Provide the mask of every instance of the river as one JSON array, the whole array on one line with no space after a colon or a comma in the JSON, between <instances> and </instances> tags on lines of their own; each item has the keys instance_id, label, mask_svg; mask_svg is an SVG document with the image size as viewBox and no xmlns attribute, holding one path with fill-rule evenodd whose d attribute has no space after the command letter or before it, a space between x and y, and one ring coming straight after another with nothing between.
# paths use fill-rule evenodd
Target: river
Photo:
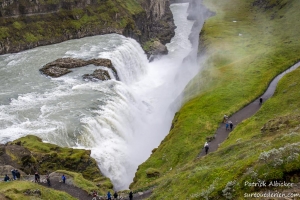
<instances>
[{"instance_id":1,"label":"river","mask_svg":"<svg viewBox=\"0 0 300 200\"><path fill-rule=\"evenodd\" d=\"M197 66L187 62L182 64L183 59L191 52L192 46L188 39L194 22L187 20L187 3L181 4L172 4L171 8L177 28L175 36L167 46L169 54L149 63L143 50L135 40L116 34L88 37L33 49L13 54L0 55L0 142L5 143L30 134L40 137L43 141L67 147L90 149L103 174L111 179L116 189L127 189L132 181L138 165L145 161L150 155L152 149L157 147L169 131L174 114L178 109L174 101L180 94L185 86L197 71ZM39 69L44 65L61 57L68 57L85 59L100 58L109 58L117 70L121 81L112 80L95 82L82 80L82 74L91 73L98 67L92 65L75 69L71 73L59 78L50 78L40 74Z\"/></svg>"}]
</instances>

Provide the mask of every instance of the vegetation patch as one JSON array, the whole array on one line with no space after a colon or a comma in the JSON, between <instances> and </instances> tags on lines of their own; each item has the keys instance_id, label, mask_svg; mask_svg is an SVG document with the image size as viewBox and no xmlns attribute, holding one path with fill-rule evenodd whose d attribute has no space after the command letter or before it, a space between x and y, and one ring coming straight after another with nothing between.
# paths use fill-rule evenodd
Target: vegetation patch
<instances>
[{"instance_id":1,"label":"vegetation patch","mask_svg":"<svg viewBox=\"0 0 300 200\"><path fill-rule=\"evenodd\" d=\"M44 187L35 183L30 182L26 181L14 181L10 182L0 182L0 194L3 194L4 197L8 199L22 199L26 200L39 199L60 199L71 200L75 200L75 198L64 192L59 191L52 189Z\"/></svg>"}]
</instances>

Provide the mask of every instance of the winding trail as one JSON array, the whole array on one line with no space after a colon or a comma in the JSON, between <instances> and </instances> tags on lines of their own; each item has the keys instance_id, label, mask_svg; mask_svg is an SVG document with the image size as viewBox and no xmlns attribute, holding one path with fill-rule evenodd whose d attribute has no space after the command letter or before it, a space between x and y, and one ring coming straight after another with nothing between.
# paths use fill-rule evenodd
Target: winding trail
<instances>
[{"instance_id":1,"label":"winding trail","mask_svg":"<svg viewBox=\"0 0 300 200\"><path fill-rule=\"evenodd\" d=\"M240 110L235 113L227 119L233 122L234 127L238 125L239 123L255 114L260 108L259 98L255 100ZM230 133L230 130L226 130L225 124L221 123L215 134L215 139L210 142L209 145L209 149L208 153L216 151L219 145L220 144L226 139ZM285 74L290 72L296 69L300 66L300 61L275 77L269 85L267 89L263 95L262 94L263 101L265 101L271 97L274 93L278 82ZM199 158L205 155L205 151L203 147L201 151L198 155L197 158Z\"/></svg>"}]
</instances>

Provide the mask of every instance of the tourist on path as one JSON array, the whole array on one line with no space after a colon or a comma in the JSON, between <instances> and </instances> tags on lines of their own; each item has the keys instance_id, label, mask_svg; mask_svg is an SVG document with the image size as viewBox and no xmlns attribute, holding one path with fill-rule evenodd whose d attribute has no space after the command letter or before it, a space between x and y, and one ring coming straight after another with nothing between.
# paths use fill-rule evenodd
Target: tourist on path
<instances>
[{"instance_id":1,"label":"tourist on path","mask_svg":"<svg viewBox=\"0 0 300 200\"><path fill-rule=\"evenodd\" d=\"M132 200L133 200L133 194L131 190L129 193L129 199Z\"/></svg>"},{"instance_id":2,"label":"tourist on path","mask_svg":"<svg viewBox=\"0 0 300 200\"><path fill-rule=\"evenodd\" d=\"M226 125L226 130L229 130L229 124L227 120Z\"/></svg>"},{"instance_id":3,"label":"tourist on path","mask_svg":"<svg viewBox=\"0 0 300 200\"><path fill-rule=\"evenodd\" d=\"M63 173L62 178L63 183L65 183L66 179L65 175Z\"/></svg>"},{"instance_id":4,"label":"tourist on path","mask_svg":"<svg viewBox=\"0 0 300 200\"><path fill-rule=\"evenodd\" d=\"M16 180L16 172L14 168L12 171L11 169L12 175L13 180Z\"/></svg>"},{"instance_id":5,"label":"tourist on path","mask_svg":"<svg viewBox=\"0 0 300 200\"><path fill-rule=\"evenodd\" d=\"M98 196L97 192L94 190L92 194L93 197L96 197ZM93 198L93 199L94 199L95 198Z\"/></svg>"},{"instance_id":6,"label":"tourist on path","mask_svg":"<svg viewBox=\"0 0 300 200\"><path fill-rule=\"evenodd\" d=\"M206 155L207 154L209 149L209 145L208 142L205 142L204 146L205 150Z\"/></svg>"},{"instance_id":7,"label":"tourist on path","mask_svg":"<svg viewBox=\"0 0 300 200\"><path fill-rule=\"evenodd\" d=\"M21 176L19 171L17 170L16 169L15 174L17 179L20 179L20 175Z\"/></svg>"},{"instance_id":8,"label":"tourist on path","mask_svg":"<svg viewBox=\"0 0 300 200\"><path fill-rule=\"evenodd\" d=\"M233 128L233 124L230 120L229 122L230 130L234 129Z\"/></svg>"},{"instance_id":9,"label":"tourist on path","mask_svg":"<svg viewBox=\"0 0 300 200\"><path fill-rule=\"evenodd\" d=\"M107 200L111 200L111 195L110 191L108 191L107 196Z\"/></svg>"},{"instance_id":10,"label":"tourist on path","mask_svg":"<svg viewBox=\"0 0 300 200\"><path fill-rule=\"evenodd\" d=\"M117 199L118 197L118 195L116 191L115 190L113 197L114 195L114 199Z\"/></svg>"},{"instance_id":11,"label":"tourist on path","mask_svg":"<svg viewBox=\"0 0 300 200\"><path fill-rule=\"evenodd\" d=\"M9 176L6 174L4 178L4 181L7 182L10 180Z\"/></svg>"},{"instance_id":12,"label":"tourist on path","mask_svg":"<svg viewBox=\"0 0 300 200\"><path fill-rule=\"evenodd\" d=\"M35 182L38 183L40 182L40 176L37 171L35 174Z\"/></svg>"},{"instance_id":13,"label":"tourist on path","mask_svg":"<svg viewBox=\"0 0 300 200\"><path fill-rule=\"evenodd\" d=\"M49 175L47 175L46 180L49 187L51 186L50 178Z\"/></svg>"},{"instance_id":14,"label":"tourist on path","mask_svg":"<svg viewBox=\"0 0 300 200\"><path fill-rule=\"evenodd\" d=\"M223 118L223 123L226 123L228 118L229 117L225 114Z\"/></svg>"},{"instance_id":15,"label":"tourist on path","mask_svg":"<svg viewBox=\"0 0 300 200\"><path fill-rule=\"evenodd\" d=\"M263 98L261 96L259 100L260 104L262 104L263 100Z\"/></svg>"}]
</instances>

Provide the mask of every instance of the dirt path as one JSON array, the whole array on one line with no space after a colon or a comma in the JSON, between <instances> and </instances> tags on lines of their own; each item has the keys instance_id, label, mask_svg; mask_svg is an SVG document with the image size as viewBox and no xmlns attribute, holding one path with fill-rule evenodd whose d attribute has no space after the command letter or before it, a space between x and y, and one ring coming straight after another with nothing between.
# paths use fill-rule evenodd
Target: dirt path
<instances>
[{"instance_id":1,"label":"dirt path","mask_svg":"<svg viewBox=\"0 0 300 200\"><path fill-rule=\"evenodd\" d=\"M260 108L259 98L255 100L237 112L230 116L228 120L232 121L235 128L239 123L255 114ZM215 139L210 142L209 145L209 149L208 153L211 152L216 151L219 145L220 144L227 138L230 133L230 130L226 130L225 123L221 123L215 134ZM300 66L300 62L298 62L298 63L294 65L274 78L265 92L261 97L263 98L263 102L264 102L271 97L274 93L278 82L285 74L290 72L294 70ZM205 152L204 147L198 155L197 158L201 157L205 155Z\"/></svg>"}]
</instances>

